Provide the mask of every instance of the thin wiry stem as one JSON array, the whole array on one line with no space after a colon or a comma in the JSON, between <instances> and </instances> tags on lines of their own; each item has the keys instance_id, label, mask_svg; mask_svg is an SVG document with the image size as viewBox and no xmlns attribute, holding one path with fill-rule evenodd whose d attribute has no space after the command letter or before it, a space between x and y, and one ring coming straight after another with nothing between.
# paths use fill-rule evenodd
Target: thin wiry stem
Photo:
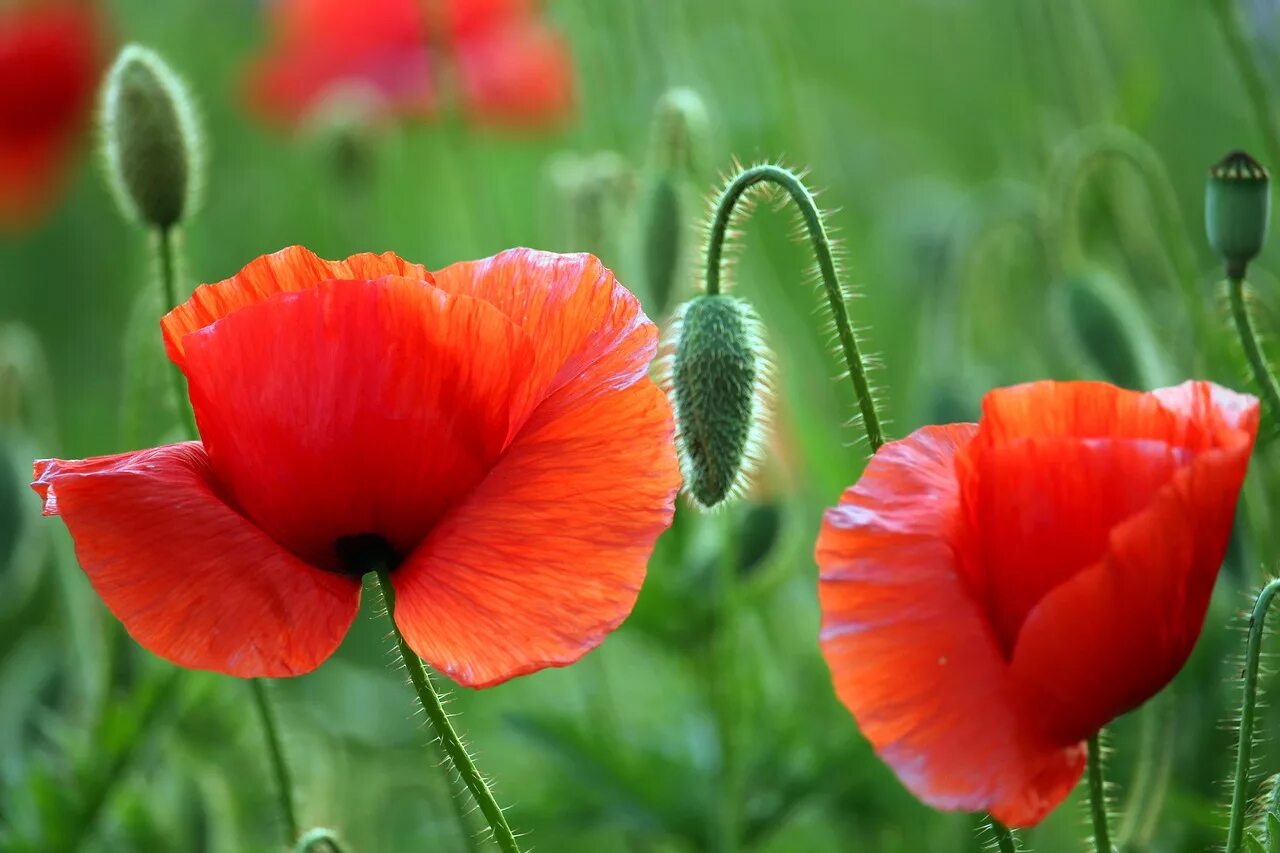
<instances>
[{"instance_id":1,"label":"thin wiry stem","mask_svg":"<svg viewBox=\"0 0 1280 853\"><path fill-rule=\"evenodd\" d=\"M1101 750L1099 742L1099 735L1095 734L1088 740L1088 779L1090 803L1096 853L1112 853L1109 830Z\"/></svg>"},{"instance_id":2,"label":"thin wiry stem","mask_svg":"<svg viewBox=\"0 0 1280 853\"><path fill-rule=\"evenodd\" d=\"M281 817L287 837L286 844L292 847L300 834L294 806L292 779L279 735L277 724L262 679L248 679L256 711L268 748L268 758L276 785ZM178 268L174 229L158 229L156 233L155 247L165 311L170 310L178 304L177 272ZM187 395L185 376L177 365L173 365L172 376L175 402L188 438L194 440L199 438L198 428Z\"/></svg>"},{"instance_id":3,"label":"thin wiry stem","mask_svg":"<svg viewBox=\"0 0 1280 853\"><path fill-rule=\"evenodd\" d=\"M989 822L997 848L1002 853L1017 853L1017 845L1012 830L993 817L988 815Z\"/></svg>"},{"instance_id":4,"label":"thin wiry stem","mask_svg":"<svg viewBox=\"0 0 1280 853\"><path fill-rule=\"evenodd\" d=\"M1211 4L1221 32L1244 85L1269 156L1273 164L1280 164L1280 124L1268 90L1266 80L1249 43L1234 0L1212 0Z\"/></svg>"},{"instance_id":5,"label":"thin wiry stem","mask_svg":"<svg viewBox=\"0 0 1280 853\"><path fill-rule=\"evenodd\" d=\"M163 301L163 311L169 311L178 304L177 291L177 267L175 245L175 235L173 229L161 229L156 232L155 246ZM171 372L175 405L191 438L195 438L198 434L193 411L187 403L188 398L185 377L181 369L175 363Z\"/></svg>"},{"instance_id":6,"label":"thin wiry stem","mask_svg":"<svg viewBox=\"0 0 1280 853\"><path fill-rule=\"evenodd\" d=\"M1267 611L1276 593L1280 591L1280 579L1275 579L1266 584L1258 596L1251 614L1245 659L1242 702L1238 735L1237 758L1226 847L1226 853L1237 853L1242 845L1245 815L1249 798L1247 791L1250 773L1254 723L1257 701L1257 684L1262 641Z\"/></svg>"},{"instance_id":7,"label":"thin wiry stem","mask_svg":"<svg viewBox=\"0 0 1280 853\"><path fill-rule=\"evenodd\" d=\"M300 832L294 805L292 780L283 750L278 728L263 680L255 678L248 681L264 734L275 782L279 808L284 824L287 845L292 845L297 841Z\"/></svg>"},{"instance_id":8,"label":"thin wiry stem","mask_svg":"<svg viewBox=\"0 0 1280 853\"><path fill-rule=\"evenodd\" d=\"M444 709L442 702L422 661L406 642L394 620L395 594L387 570L377 570L376 577L383 596L396 645L421 705L446 754L461 777L488 822L496 842L505 853L520 853L520 848L501 808L497 803L492 791L479 771Z\"/></svg>"},{"instance_id":9,"label":"thin wiry stem","mask_svg":"<svg viewBox=\"0 0 1280 853\"><path fill-rule=\"evenodd\" d=\"M740 171L726 186L716 201L707 244L705 278L706 292L711 295L719 294L723 251L735 208L749 189L758 184L771 183L784 189L799 209L809 237L836 327L841 347L862 415L863 424L872 452L878 450L885 440L863 359L850 319L823 216L811 192L795 172L775 164L762 164Z\"/></svg>"},{"instance_id":10,"label":"thin wiry stem","mask_svg":"<svg viewBox=\"0 0 1280 853\"><path fill-rule=\"evenodd\" d=\"M1244 297L1244 278L1233 275L1228 281L1230 305L1237 330L1256 385L1261 393L1268 413L1274 423L1280 424L1280 387L1267 364Z\"/></svg>"}]
</instances>

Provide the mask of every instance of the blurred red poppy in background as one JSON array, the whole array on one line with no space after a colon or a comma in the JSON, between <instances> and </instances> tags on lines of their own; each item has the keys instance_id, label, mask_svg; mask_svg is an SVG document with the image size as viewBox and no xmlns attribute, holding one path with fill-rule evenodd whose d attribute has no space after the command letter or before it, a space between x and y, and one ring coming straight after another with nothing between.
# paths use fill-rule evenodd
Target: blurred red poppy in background
<instances>
[{"instance_id":1,"label":"blurred red poppy in background","mask_svg":"<svg viewBox=\"0 0 1280 853\"><path fill-rule=\"evenodd\" d=\"M0 227L13 228L32 223L47 209L59 186L65 162L75 146L89 114L103 57L98 14L86 3L73 0L33 0L29 2L0 2L0 82L0 158Z\"/></svg>"},{"instance_id":2,"label":"blurred red poppy in background","mask_svg":"<svg viewBox=\"0 0 1280 853\"><path fill-rule=\"evenodd\" d=\"M1258 400L1199 381L1144 394L1099 383L1040 382L991 392L984 400L981 423L926 427L879 450L856 485L827 513L815 554L821 570L822 645L838 694L878 753L917 797L940 809L987 810L1010 826L1034 825L1066 797L1084 769L1087 740L1107 722L1152 697L1181 669L1198 636L1228 541L1238 496L1258 427Z\"/></svg>"},{"instance_id":3,"label":"blurred red poppy in background","mask_svg":"<svg viewBox=\"0 0 1280 853\"><path fill-rule=\"evenodd\" d=\"M594 257L514 250L433 273L386 253L326 262L300 247L257 259L232 279L202 288L162 320L168 354L186 375L202 440L82 461L42 460L35 465L35 486L49 514L61 515L74 540L79 561L105 603L141 645L179 665L243 676L284 676L310 671L334 652L357 612L363 572L387 568L396 593L395 619L410 646L433 666L467 686L486 686L542 668L570 663L601 642L631 612L655 539L670 523L678 480L671 409L648 373L658 334L635 300Z\"/></svg>"},{"instance_id":4,"label":"blurred red poppy in background","mask_svg":"<svg viewBox=\"0 0 1280 853\"><path fill-rule=\"evenodd\" d=\"M249 79L252 100L264 115L292 125L330 98L348 92L362 93L382 115L431 116L443 102L456 99L465 115L478 122L511 125L546 125L564 118L572 110L574 79L571 57L562 37L539 17L529 0L439 0L440 20L428 20L423 0L369 0L358 4L342 0L275 0L271 13L274 41L266 56L253 65Z\"/></svg>"}]
</instances>

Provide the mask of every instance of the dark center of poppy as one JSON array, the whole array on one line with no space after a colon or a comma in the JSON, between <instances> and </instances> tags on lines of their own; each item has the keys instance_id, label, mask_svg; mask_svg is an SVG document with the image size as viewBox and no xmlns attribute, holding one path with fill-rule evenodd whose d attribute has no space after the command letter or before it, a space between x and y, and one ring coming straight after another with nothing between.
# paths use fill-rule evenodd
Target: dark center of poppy
<instances>
[{"instance_id":1,"label":"dark center of poppy","mask_svg":"<svg viewBox=\"0 0 1280 853\"><path fill-rule=\"evenodd\" d=\"M395 569L401 562L403 558L386 538L379 534L371 533L358 533L339 537L334 543L334 551L337 558L339 572L356 577L360 577L369 572Z\"/></svg>"}]
</instances>

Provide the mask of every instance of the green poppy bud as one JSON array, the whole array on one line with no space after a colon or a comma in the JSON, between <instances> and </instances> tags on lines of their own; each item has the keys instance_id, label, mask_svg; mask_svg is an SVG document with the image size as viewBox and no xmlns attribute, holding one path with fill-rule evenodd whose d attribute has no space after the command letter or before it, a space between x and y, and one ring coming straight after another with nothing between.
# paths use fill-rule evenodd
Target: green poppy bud
<instances>
[{"instance_id":1,"label":"green poppy bud","mask_svg":"<svg viewBox=\"0 0 1280 853\"><path fill-rule=\"evenodd\" d=\"M191 214L195 206L201 177L202 151L197 121L185 86L159 55L138 45L125 46L107 74L102 97L102 136L109 178L124 214L138 223L167 231Z\"/></svg>"},{"instance_id":2,"label":"green poppy bud","mask_svg":"<svg viewBox=\"0 0 1280 853\"><path fill-rule=\"evenodd\" d=\"M674 323L674 351L670 357L667 383L677 420L677 442L687 491L702 508L711 508L742 491L756 460L763 437L770 368L758 318L748 302L731 296L702 294L682 306Z\"/></svg>"},{"instance_id":3,"label":"green poppy bud","mask_svg":"<svg viewBox=\"0 0 1280 853\"><path fill-rule=\"evenodd\" d=\"M1225 262L1227 275L1232 278L1243 278L1247 265L1262 249L1269 221L1270 206L1269 175L1265 168L1244 151L1233 151L1210 169L1206 195L1206 225L1209 243Z\"/></svg>"}]
</instances>

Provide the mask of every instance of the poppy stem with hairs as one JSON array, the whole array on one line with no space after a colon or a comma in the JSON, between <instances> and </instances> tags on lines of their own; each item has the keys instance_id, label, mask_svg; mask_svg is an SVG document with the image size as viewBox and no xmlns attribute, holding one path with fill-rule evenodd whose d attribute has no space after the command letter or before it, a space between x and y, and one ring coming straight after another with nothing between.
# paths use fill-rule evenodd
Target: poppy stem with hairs
<instances>
[{"instance_id":1,"label":"poppy stem with hairs","mask_svg":"<svg viewBox=\"0 0 1280 853\"><path fill-rule=\"evenodd\" d=\"M1012 830L988 814L988 818L997 849L1002 853L1017 853L1017 845Z\"/></svg>"},{"instance_id":2,"label":"poppy stem with hairs","mask_svg":"<svg viewBox=\"0 0 1280 853\"><path fill-rule=\"evenodd\" d=\"M163 301L165 312L179 304L177 293L177 268L175 242L176 236L173 228L162 228L155 231L155 248ZM173 380L174 403L191 438L195 438L198 434L193 412L187 401L185 378L180 368L173 364L171 373Z\"/></svg>"},{"instance_id":3,"label":"poppy stem with hairs","mask_svg":"<svg viewBox=\"0 0 1280 853\"><path fill-rule=\"evenodd\" d=\"M293 802L291 777L284 755L273 710L266 692L266 687L262 679L255 678L248 680L262 725L277 789L280 809L290 844L299 838L300 831Z\"/></svg>"},{"instance_id":4,"label":"poppy stem with hairs","mask_svg":"<svg viewBox=\"0 0 1280 853\"><path fill-rule=\"evenodd\" d=\"M785 190L798 208L811 241L821 279L833 316L841 348L858 401L866 434L872 451L878 450L885 440L860 349L849 315L822 212L813 195L796 173L777 164L762 164L739 171L726 185L716 200L707 242L705 280L707 295L717 295L721 288L721 271L723 250L736 207L747 191L758 184L771 183Z\"/></svg>"},{"instance_id":5,"label":"poppy stem with hairs","mask_svg":"<svg viewBox=\"0 0 1280 853\"><path fill-rule=\"evenodd\" d=\"M1088 740L1088 779L1090 804L1095 842L1095 850L1099 853L1112 853L1113 849L1110 841L1103 769L1103 759L1099 735L1095 734Z\"/></svg>"},{"instance_id":6,"label":"poppy stem with hairs","mask_svg":"<svg viewBox=\"0 0 1280 853\"><path fill-rule=\"evenodd\" d=\"M1280 590L1280 579L1273 579L1264 586L1257 598L1251 614L1244 666L1243 693L1238 735L1237 759L1226 847L1226 853L1238 853L1242 849L1244 822L1249 800L1248 791L1254 723L1257 700L1257 681L1266 614L1273 599Z\"/></svg>"},{"instance_id":7,"label":"poppy stem with hairs","mask_svg":"<svg viewBox=\"0 0 1280 853\"><path fill-rule=\"evenodd\" d=\"M1245 88L1256 118L1271 163L1280 163L1280 121L1271 100L1264 74L1251 47L1234 0L1211 0L1210 5L1213 9L1219 27Z\"/></svg>"},{"instance_id":8,"label":"poppy stem with hairs","mask_svg":"<svg viewBox=\"0 0 1280 853\"><path fill-rule=\"evenodd\" d=\"M394 620L395 594L387 570L381 569L375 572L384 600L396 645L421 705L436 734L440 739L444 750L487 820L497 844L504 853L521 853L515 837L487 782L479 771L444 709L440 698L422 661L406 642Z\"/></svg>"},{"instance_id":9,"label":"poppy stem with hairs","mask_svg":"<svg viewBox=\"0 0 1280 853\"><path fill-rule=\"evenodd\" d=\"M1280 423L1280 387L1267 364L1260 345L1259 340L1245 301L1243 276L1232 275L1228 279L1230 305L1235 324L1247 359L1256 384L1264 400L1268 414L1275 423Z\"/></svg>"},{"instance_id":10,"label":"poppy stem with hairs","mask_svg":"<svg viewBox=\"0 0 1280 853\"><path fill-rule=\"evenodd\" d=\"M288 846L293 846L299 836L300 831L295 811L292 781L275 718L262 679L248 679L255 706L268 748L268 755L276 785L280 811ZM177 260L176 235L173 228L156 228L154 244L165 311L179 305L177 281L179 264ZM188 403L185 376L175 363L171 372L176 405L188 439L197 440L199 435L192 408Z\"/></svg>"}]
</instances>

